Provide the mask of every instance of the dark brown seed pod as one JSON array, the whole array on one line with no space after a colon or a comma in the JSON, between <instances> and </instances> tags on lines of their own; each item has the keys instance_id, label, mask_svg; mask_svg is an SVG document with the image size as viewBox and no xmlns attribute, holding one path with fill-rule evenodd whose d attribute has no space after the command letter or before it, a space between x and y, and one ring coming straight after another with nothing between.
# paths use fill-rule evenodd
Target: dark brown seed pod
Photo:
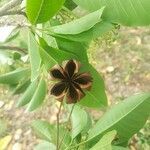
<instances>
[{"instance_id":1,"label":"dark brown seed pod","mask_svg":"<svg viewBox=\"0 0 150 150\"><path fill-rule=\"evenodd\" d=\"M79 73L80 65L76 60L69 60L65 65L64 67L60 66L54 67L50 70L50 74L52 78L58 80L58 82L52 86L50 93L56 97L56 99L60 101L61 103L63 100L65 96L66 98L66 103L70 104L72 103L76 103L82 99L85 95L85 92L82 90L90 90L90 89L92 85L92 78L90 74L88 73Z\"/></svg>"}]
</instances>

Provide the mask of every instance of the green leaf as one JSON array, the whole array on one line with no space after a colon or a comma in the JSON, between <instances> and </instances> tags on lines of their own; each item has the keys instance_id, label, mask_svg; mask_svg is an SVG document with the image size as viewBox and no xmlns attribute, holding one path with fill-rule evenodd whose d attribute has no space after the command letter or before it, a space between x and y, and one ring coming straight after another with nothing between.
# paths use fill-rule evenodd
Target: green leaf
<instances>
[{"instance_id":1,"label":"green leaf","mask_svg":"<svg viewBox=\"0 0 150 150\"><path fill-rule=\"evenodd\" d=\"M102 9L98 10L87 15L81 18L77 19L65 24L61 25L55 26L51 28L53 32L54 32L58 34L77 34L81 33L90 29L96 24L101 21L101 16L104 9L103 7Z\"/></svg>"},{"instance_id":2,"label":"green leaf","mask_svg":"<svg viewBox=\"0 0 150 150\"><path fill-rule=\"evenodd\" d=\"M62 6L65 0L27 0L26 5L26 11L29 21L33 24L42 23L47 21L54 16L57 12Z\"/></svg>"},{"instance_id":3,"label":"green leaf","mask_svg":"<svg viewBox=\"0 0 150 150\"><path fill-rule=\"evenodd\" d=\"M27 108L28 111L32 111L39 107L43 102L45 98L47 91L47 86L45 80L41 78L41 79L35 92Z\"/></svg>"},{"instance_id":4,"label":"green leaf","mask_svg":"<svg viewBox=\"0 0 150 150\"><path fill-rule=\"evenodd\" d=\"M30 59L31 67L31 81L35 80L39 75L40 71L41 58L40 57L39 50L39 46L36 40L35 39L34 35L30 32L29 31L29 36L28 47Z\"/></svg>"},{"instance_id":5,"label":"green leaf","mask_svg":"<svg viewBox=\"0 0 150 150\"><path fill-rule=\"evenodd\" d=\"M91 118L90 117L88 113L83 109L79 106L75 105L73 110L71 118L72 122L72 139L73 139L78 135L81 133L84 133L88 131L92 124Z\"/></svg>"},{"instance_id":6,"label":"green leaf","mask_svg":"<svg viewBox=\"0 0 150 150\"><path fill-rule=\"evenodd\" d=\"M73 41L80 42L89 42L94 39L99 37L100 36L101 36L110 31L113 29L114 29L114 25L108 22L100 21L102 22L100 22L95 25L90 29L79 34L72 34L74 35L65 34L67 35L63 34L58 34L52 35L57 38L58 37L59 37Z\"/></svg>"},{"instance_id":7,"label":"green leaf","mask_svg":"<svg viewBox=\"0 0 150 150\"><path fill-rule=\"evenodd\" d=\"M58 143L57 142L57 129L56 125L52 125L45 121L37 120L35 120L32 124L32 126L36 133L43 139L44 139L48 141L50 141L54 144ZM62 147L60 148L65 149L70 144L71 140L70 134L69 134L68 130L64 128L64 127L60 125L59 132L59 136L60 140L64 139L62 143Z\"/></svg>"},{"instance_id":8,"label":"green leaf","mask_svg":"<svg viewBox=\"0 0 150 150\"><path fill-rule=\"evenodd\" d=\"M19 83L13 92L13 94L18 94L22 93L27 89L31 82L29 78L28 80L23 81Z\"/></svg>"},{"instance_id":9,"label":"green leaf","mask_svg":"<svg viewBox=\"0 0 150 150\"><path fill-rule=\"evenodd\" d=\"M103 117L101 117L101 118L89 132L89 140L92 139L90 140L94 141L96 136L98 138L107 132L111 131L112 130L116 130L118 134L119 138L118 144L119 143L125 143L136 133L143 127L150 114L150 94L148 93L141 93L143 94L138 94L134 96L132 96L128 98L116 105L115 105L105 113Z\"/></svg>"},{"instance_id":10,"label":"green leaf","mask_svg":"<svg viewBox=\"0 0 150 150\"><path fill-rule=\"evenodd\" d=\"M149 14L150 6L150 1L148 0L111 0L95 0L93 4L93 0L74 0L75 3L86 9L90 11L94 11L99 9L104 6L106 6L102 18L105 20L115 23L120 23L124 25L130 26L134 26L149 25L150 23L150 12Z\"/></svg>"},{"instance_id":11,"label":"green leaf","mask_svg":"<svg viewBox=\"0 0 150 150\"><path fill-rule=\"evenodd\" d=\"M18 101L17 106L18 107L24 106L25 105L29 103L33 96L36 90L37 86L37 80L36 80L32 82L25 92L20 98Z\"/></svg>"},{"instance_id":12,"label":"green leaf","mask_svg":"<svg viewBox=\"0 0 150 150\"><path fill-rule=\"evenodd\" d=\"M40 54L43 62L47 69L51 68L52 67L56 64L58 64L62 63L62 61L71 59L75 59L76 58L77 60L77 57L71 53L64 51L48 46L48 44L43 40L45 39L40 38L40 43L42 47L41 49L40 47Z\"/></svg>"},{"instance_id":13,"label":"green leaf","mask_svg":"<svg viewBox=\"0 0 150 150\"><path fill-rule=\"evenodd\" d=\"M22 80L26 78L30 75L30 70L26 68L27 69L22 68L18 68L20 69L17 69L11 72L4 74L0 75L0 83L5 84L17 84Z\"/></svg>"},{"instance_id":14,"label":"green leaf","mask_svg":"<svg viewBox=\"0 0 150 150\"><path fill-rule=\"evenodd\" d=\"M36 120L32 122L32 126L37 135L41 137L43 139L48 140L46 141L51 141L52 139L52 135L54 131L54 126L49 124L49 123L45 121Z\"/></svg>"},{"instance_id":15,"label":"green leaf","mask_svg":"<svg viewBox=\"0 0 150 150\"><path fill-rule=\"evenodd\" d=\"M107 133L100 139L101 140L97 143L95 143L97 144L93 146L90 150L96 150L100 149L101 150L112 150L112 148L111 144L115 137L117 132L116 131L112 131Z\"/></svg>"},{"instance_id":16,"label":"green leaf","mask_svg":"<svg viewBox=\"0 0 150 150\"><path fill-rule=\"evenodd\" d=\"M14 61L21 59L21 54L17 52L13 52L13 56L12 56Z\"/></svg>"},{"instance_id":17,"label":"green leaf","mask_svg":"<svg viewBox=\"0 0 150 150\"><path fill-rule=\"evenodd\" d=\"M90 107L96 108L103 107L107 105L107 98L105 93L105 89L104 82L100 75L90 64L85 64L87 65L83 65L83 68L82 66L81 71L86 72L90 72L93 78L93 82L91 90L86 92L86 96L80 101L80 104L85 106Z\"/></svg>"},{"instance_id":18,"label":"green leaf","mask_svg":"<svg viewBox=\"0 0 150 150\"><path fill-rule=\"evenodd\" d=\"M71 10L72 10L78 6L71 0L66 0L64 6Z\"/></svg>"},{"instance_id":19,"label":"green leaf","mask_svg":"<svg viewBox=\"0 0 150 150\"><path fill-rule=\"evenodd\" d=\"M117 146L112 146L112 150L130 150L128 148Z\"/></svg>"},{"instance_id":20,"label":"green leaf","mask_svg":"<svg viewBox=\"0 0 150 150\"><path fill-rule=\"evenodd\" d=\"M60 49L67 52L74 54L78 59L80 62L88 62L87 51L85 51L89 48L88 47L87 43L73 42L75 41L68 40L63 38L57 37L56 39L59 49Z\"/></svg>"},{"instance_id":21,"label":"green leaf","mask_svg":"<svg viewBox=\"0 0 150 150\"><path fill-rule=\"evenodd\" d=\"M34 150L56 150L56 146L53 144L46 141L44 141L40 142L36 147L35 145Z\"/></svg>"}]
</instances>

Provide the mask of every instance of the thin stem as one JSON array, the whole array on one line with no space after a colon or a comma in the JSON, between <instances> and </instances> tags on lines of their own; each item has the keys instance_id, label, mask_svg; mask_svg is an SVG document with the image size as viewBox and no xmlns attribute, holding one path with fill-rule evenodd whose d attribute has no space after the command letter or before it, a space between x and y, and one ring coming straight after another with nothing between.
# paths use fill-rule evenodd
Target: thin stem
<instances>
[{"instance_id":1,"label":"thin stem","mask_svg":"<svg viewBox=\"0 0 150 150\"><path fill-rule=\"evenodd\" d=\"M58 110L57 117L57 141L56 146L57 146L56 150L59 150L59 118L61 110L61 108L63 103L62 101Z\"/></svg>"},{"instance_id":2,"label":"thin stem","mask_svg":"<svg viewBox=\"0 0 150 150\"><path fill-rule=\"evenodd\" d=\"M69 124L73 110L74 110L75 104L72 106L71 112L70 110L69 116L67 122L67 126ZM67 132L65 132L65 133L61 140L59 145L59 149L60 149L64 139L65 139L65 138L67 134Z\"/></svg>"},{"instance_id":3,"label":"thin stem","mask_svg":"<svg viewBox=\"0 0 150 150\"><path fill-rule=\"evenodd\" d=\"M12 50L22 52L22 53L27 54L27 50L25 48L21 48L16 46L0 46L0 49L5 50Z\"/></svg>"}]
</instances>

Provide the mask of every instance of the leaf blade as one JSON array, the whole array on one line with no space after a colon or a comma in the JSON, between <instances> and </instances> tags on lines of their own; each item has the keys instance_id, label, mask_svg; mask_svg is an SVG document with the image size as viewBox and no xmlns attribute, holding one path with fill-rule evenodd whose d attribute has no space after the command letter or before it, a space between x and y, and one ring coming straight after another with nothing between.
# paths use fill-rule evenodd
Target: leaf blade
<instances>
[{"instance_id":1,"label":"leaf blade","mask_svg":"<svg viewBox=\"0 0 150 150\"><path fill-rule=\"evenodd\" d=\"M113 0L109 1L103 0L95 0L95 3L93 3L93 0L74 0L75 3L88 10L93 11L94 11L104 6L106 6L106 8L103 14L103 19L114 23L117 23L129 26L142 26L149 25L150 23L150 13L149 15L150 4L149 0L125 0L127 1L121 0Z\"/></svg>"},{"instance_id":2,"label":"leaf blade","mask_svg":"<svg viewBox=\"0 0 150 150\"><path fill-rule=\"evenodd\" d=\"M92 124L91 118L90 118L88 113L79 106L77 105L75 105L71 116L72 126L72 139L73 139L78 135L83 132L87 132L91 126Z\"/></svg>"},{"instance_id":3,"label":"leaf blade","mask_svg":"<svg viewBox=\"0 0 150 150\"><path fill-rule=\"evenodd\" d=\"M61 34L77 34L81 33L90 29L96 24L101 21L101 16L103 12L104 8L101 8L101 9L91 13L85 16L78 19L72 21L68 23L61 25L55 26L51 28L54 33Z\"/></svg>"},{"instance_id":4,"label":"leaf blade","mask_svg":"<svg viewBox=\"0 0 150 150\"><path fill-rule=\"evenodd\" d=\"M37 87L37 80L33 81L24 93L18 101L17 106L18 107L24 106L25 105L29 103L33 96Z\"/></svg>"},{"instance_id":5,"label":"leaf blade","mask_svg":"<svg viewBox=\"0 0 150 150\"><path fill-rule=\"evenodd\" d=\"M45 98L47 90L47 86L45 81L42 77L35 92L27 108L27 111L32 111L39 107L41 105Z\"/></svg>"},{"instance_id":6,"label":"leaf blade","mask_svg":"<svg viewBox=\"0 0 150 150\"><path fill-rule=\"evenodd\" d=\"M111 144L115 137L117 132L114 130L115 131L111 131L105 134L99 141L100 142L98 142L91 148L89 149L92 150L99 150L97 149L104 150L112 150L112 148Z\"/></svg>"},{"instance_id":7,"label":"leaf blade","mask_svg":"<svg viewBox=\"0 0 150 150\"><path fill-rule=\"evenodd\" d=\"M119 136L119 142L122 143L128 141L130 137L142 128L146 121L150 113L150 94L148 93L142 93L134 96L132 96L123 101L117 105L116 105L109 110L95 125L89 132L89 139L93 139L97 137L99 137L106 132L111 131L109 130L115 129L117 132ZM136 119L138 116L138 120ZM129 123L130 121L130 125Z\"/></svg>"},{"instance_id":8,"label":"leaf blade","mask_svg":"<svg viewBox=\"0 0 150 150\"><path fill-rule=\"evenodd\" d=\"M30 70L27 68L19 68L11 72L4 74L0 75L0 83L5 84L18 84L21 80L25 78L30 74Z\"/></svg>"},{"instance_id":9,"label":"leaf blade","mask_svg":"<svg viewBox=\"0 0 150 150\"><path fill-rule=\"evenodd\" d=\"M40 70L41 60L39 52L39 47L35 39L34 35L30 32L29 31L28 48L29 54L31 66L31 81L34 81L39 75Z\"/></svg>"},{"instance_id":10,"label":"leaf blade","mask_svg":"<svg viewBox=\"0 0 150 150\"><path fill-rule=\"evenodd\" d=\"M26 5L26 11L29 21L33 24L42 23L47 21L54 16L61 7L65 1L65 0L38 0L39 1L35 0L27 0Z\"/></svg>"}]
</instances>

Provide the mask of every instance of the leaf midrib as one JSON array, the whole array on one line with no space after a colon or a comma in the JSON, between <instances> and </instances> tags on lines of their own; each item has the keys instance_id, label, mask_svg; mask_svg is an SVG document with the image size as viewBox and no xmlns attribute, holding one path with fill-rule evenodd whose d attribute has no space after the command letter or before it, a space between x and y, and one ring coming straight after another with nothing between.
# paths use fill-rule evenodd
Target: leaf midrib
<instances>
[{"instance_id":1,"label":"leaf midrib","mask_svg":"<svg viewBox=\"0 0 150 150\"><path fill-rule=\"evenodd\" d=\"M132 109L127 113L114 122L112 122L114 123L108 126L104 129L102 130L104 131L100 131L102 132L94 136L89 139L88 140L88 141L99 135L106 130L113 126L125 117L130 113L133 111L140 105L145 101L150 98L148 97L141 102L136 105L134 105L136 106L132 108L134 109ZM149 96L150 96L150 95L149 94Z\"/></svg>"},{"instance_id":2,"label":"leaf midrib","mask_svg":"<svg viewBox=\"0 0 150 150\"><path fill-rule=\"evenodd\" d=\"M41 11L45 0L42 0L41 4L40 5L39 11L37 13L37 17L35 18L34 25L36 23L40 15L40 13Z\"/></svg>"}]
</instances>

